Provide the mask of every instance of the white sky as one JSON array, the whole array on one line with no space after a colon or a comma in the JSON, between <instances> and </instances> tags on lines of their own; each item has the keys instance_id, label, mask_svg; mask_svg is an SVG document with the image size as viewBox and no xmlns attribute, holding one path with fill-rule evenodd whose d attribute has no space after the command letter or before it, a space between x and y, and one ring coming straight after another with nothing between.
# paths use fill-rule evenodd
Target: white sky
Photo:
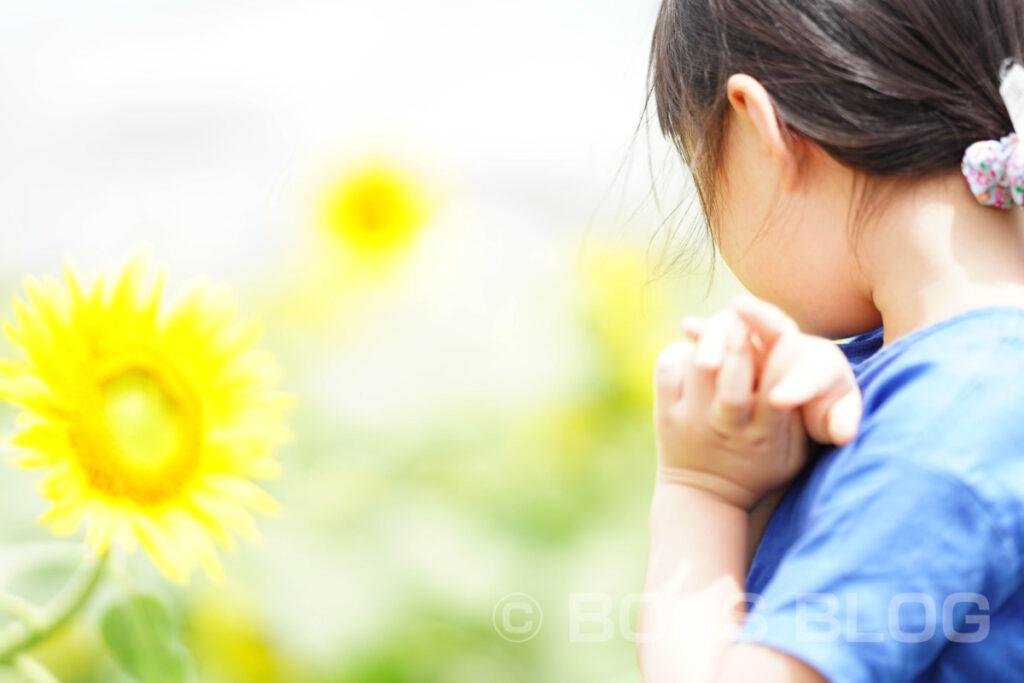
<instances>
[{"instance_id":1,"label":"white sky","mask_svg":"<svg viewBox=\"0 0 1024 683\"><path fill-rule=\"evenodd\" d=\"M645 60L657 2L527 0L513 3L472 0L312 1L40 2L26 0L0 5L0 235L3 271L51 267L60 255L105 262L142 241L153 244L162 261L199 272L229 269L228 277L257 276L291 244L316 175L368 149L388 149L469 195L525 204L561 220L564 230L578 229L589 217L623 158L642 106Z\"/></svg>"},{"instance_id":2,"label":"white sky","mask_svg":"<svg viewBox=\"0 0 1024 683\"><path fill-rule=\"evenodd\" d=\"M26 0L0 6L0 283L28 272L54 272L65 256L90 268L119 262L139 244L150 244L156 261L169 267L172 285L195 274L227 282L243 293L292 286L309 271L312 200L326 177L369 152L386 152L440 186L449 202L423 253L407 270L409 296L392 310L359 322L363 331L335 353L316 358L317 369L299 389L354 417L392 416L399 401L442 409L441 388L453 402L498 393L506 397L535 395L572 370L573 342L557 336L572 259L553 245L581 242L588 225L599 231L619 225L637 205L651 218L637 223L641 241L655 225L653 206L643 204L650 180L644 140L632 148L632 171L612 186L642 111L647 55L657 0L523 0L513 3L472 0L242 1L180 0L162 3L116 0L45 2ZM399 396L380 379L381 362L409 382ZM250 296L247 313L265 313Z\"/></svg>"}]
</instances>

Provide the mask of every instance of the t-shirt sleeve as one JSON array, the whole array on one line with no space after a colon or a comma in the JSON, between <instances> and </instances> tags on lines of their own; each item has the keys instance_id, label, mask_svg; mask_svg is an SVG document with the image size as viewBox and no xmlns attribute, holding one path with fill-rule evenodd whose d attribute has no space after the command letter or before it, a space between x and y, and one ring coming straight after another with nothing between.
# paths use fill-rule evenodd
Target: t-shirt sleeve
<instances>
[{"instance_id":1,"label":"t-shirt sleeve","mask_svg":"<svg viewBox=\"0 0 1024 683\"><path fill-rule=\"evenodd\" d=\"M948 642L975 642L987 636L988 618L1012 594L1020 580L1020 561L1013 536L998 525L988 505L956 474L892 455L851 450L841 471L815 491L814 515L785 556L761 595L748 597L752 606L738 640L763 644L802 659L831 681L893 681L911 679L925 671Z\"/></svg>"}]
</instances>

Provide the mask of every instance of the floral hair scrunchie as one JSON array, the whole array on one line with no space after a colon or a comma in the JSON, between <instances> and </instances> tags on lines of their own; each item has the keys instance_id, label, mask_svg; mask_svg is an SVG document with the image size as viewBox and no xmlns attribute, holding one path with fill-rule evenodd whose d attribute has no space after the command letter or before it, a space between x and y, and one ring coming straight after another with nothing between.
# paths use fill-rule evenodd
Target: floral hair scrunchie
<instances>
[{"instance_id":1,"label":"floral hair scrunchie","mask_svg":"<svg viewBox=\"0 0 1024 683\"><path fill-rule=\"evenodd\" d=\"M1016 132L1012 132L998 140L985 140L974 143L967 148L962 159L961 170L972 193L980 204L1008 210L1014 206L1024 206L1024 146ZM1024 131L1024 67L1008 59L1002 66L1000 92L1015 131Z\"/></svg>"},{"instance_id":2,"label":"floral hair scrunchie","mask_svg":"<svg viewBox=\"0 0 1024 683\"><path fill-rule=\"evenodd\" d=\"M968 147L962 160L962 171L971 191L979 203L986 206L1008 209L1014 206L1024 206L1024 147L1015 133L1011 133L1000 140L989 140L977 142Z\"/></svg>"}]
</instances>

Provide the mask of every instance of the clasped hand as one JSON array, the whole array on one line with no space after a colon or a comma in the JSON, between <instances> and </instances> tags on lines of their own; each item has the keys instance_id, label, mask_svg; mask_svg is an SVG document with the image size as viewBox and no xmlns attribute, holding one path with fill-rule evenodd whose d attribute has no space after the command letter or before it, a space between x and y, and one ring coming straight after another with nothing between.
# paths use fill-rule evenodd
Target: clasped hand
<instances>
[{"instance_id":1,"label":"clasped hand","mask_svg":"<svg viewBox=\"0 0 1024 683\"><path fill-rule=\"evenodd\" d=\"M801 333L793 320L775 306L743 295L710 319L688 318L682 323L689 340L671 344L659 356L655 370L655 421L659 481L700 488L748 511L766 495L791 480L807 460L809 437L821 443L846 444L856 436L862 409L859 387L846 357L833 341Z\"/></svg>"}]
</instances>

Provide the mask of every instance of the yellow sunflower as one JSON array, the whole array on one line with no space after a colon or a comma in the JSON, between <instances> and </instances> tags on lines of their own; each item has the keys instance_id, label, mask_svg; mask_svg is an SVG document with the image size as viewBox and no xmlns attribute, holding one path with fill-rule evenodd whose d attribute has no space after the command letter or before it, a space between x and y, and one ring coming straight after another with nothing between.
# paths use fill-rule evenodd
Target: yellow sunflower
<instances>
[{"instance_id":1,"label":"yellow sunflower","mask_svg":"<svg viewBox=\"0 0 1024 683\"><path fill-rule=\"evenodd\" d=\"M424 190L411 176L394 165L381 161L370 161L351 170L326 188L322 201L322 220L329 230L339 236L346 246L364 257L377 258L389 256L401 250L412 242L419 230L429 219L432 212Z\"/></svg>"},{"instance_id":2,"label":"yellow sunflower","mask_svg":"<svg viewBox=\"0 0 1024 683\"><path fill-rule=\"evenodd\" d=\"M287 399L272 390L278 372L270 355L254 349L256 327L238 321L232 299L224 290L200 284L187 291L169 307L161 307L162 275L148 280L145 261L136 257L107 284L102 276L86 289L68 266L64 281L26 279L24 299L14 297L16 319L5 331L25 357L2 362L4 398L22 409L13 443L23 449L16 462L46 471L39 488L50 504L42 519L58 536L71 534L84 524L87 542L100 553L115 543L131 553L139 543L167 577L184 582L196 561L215 579L222 575L214 546L232 547L234 533L253 539L257 536L250 511L273 511L276 503L251 480L277 473L272 451L285 432L280 416Z\"/></svg>"},{"instance_id":3,"label":"yellow sunflower","mask_svg":"<svg viewBox=\"0 0 1024 683\"><path fill-rule=\"evenodd\" d=\"M601 362L620 397L645 410L650 407L650 374L658 352L665 343L667 329L671 329L671 302L665 289L652 282L645 253L638 247L608 243L593 245L588 251L579 271L584 318L589 329L593 332L599 351L604 357Z\"/></svg>"}]
</instances>

